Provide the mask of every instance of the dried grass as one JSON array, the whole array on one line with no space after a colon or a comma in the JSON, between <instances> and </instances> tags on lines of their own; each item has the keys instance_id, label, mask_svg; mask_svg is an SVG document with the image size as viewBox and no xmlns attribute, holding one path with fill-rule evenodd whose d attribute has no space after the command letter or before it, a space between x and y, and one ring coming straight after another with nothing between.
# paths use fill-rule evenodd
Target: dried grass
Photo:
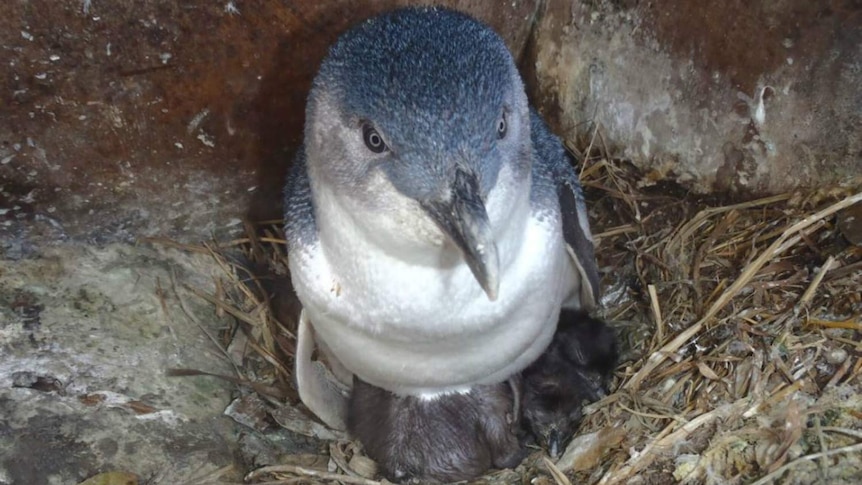
<instances>
[{"instance_id":1,"label":"dried grass","mask_svg":"<svg viewBox=\"0 0 862 485\"><path fill-rule=\"evenodd\" d=\"M515 471L499 471L482 478L478 483L646 483L862 483L862 343L862 249L847 243L836 227L834 214L862 200L862 180L843 187L790 193L738 203L686 194L675 186L653 182L625 164L603 158L601 133L591 137L587 153L599 155L580 167L588 197L600 264L606 274L603 316L617 327L624 351L613 394L589 407L579 435L618 431L590 460L586 470L576 448L566 452L579 466L563 461L552 463L537 452ZM219 245L186 246L181 249L210 254L224 269L213 294L189 287L193 293L236 319L238 326L216 340L248 377L285 391L288 409L299 406L291 379L296 302L283 303L293 293L283 287L287 273L284 240L276 220L248 227L247 237ZM246 476L246 483L306 483L331 482L375 484L372 468L353 444L337 440L317 465L285 464L258 469ZM227 254L243 254L246 261L240 265Z\"/></svg>"}]
</instances>

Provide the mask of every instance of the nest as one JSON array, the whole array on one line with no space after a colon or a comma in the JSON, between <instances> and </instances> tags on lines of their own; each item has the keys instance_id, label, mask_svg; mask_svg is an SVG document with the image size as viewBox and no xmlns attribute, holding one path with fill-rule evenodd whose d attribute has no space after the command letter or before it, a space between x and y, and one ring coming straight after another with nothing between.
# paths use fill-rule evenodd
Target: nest
<instances>
[{"instance_id":1,"label":"nest","mask_svg":"<svg viewBox=\"0 0 862 485\"><path fill-rule=\"evenodd\" d=\"M862 357L859 339L862 322L862 247L848 243L847 214L862 212L862 180L829 189L795 192L742 202L692 195L671 184L654 182L625 163L608 159L601 151L588 149L581 171L604 280L603 315L617 330L624 354L610 396L587 407L585 421L563 456L554 463L537 450L516 470L496 471L476 483L648 483L862 483ZM280 457L278 463L258 468L244 477L244 483L321 483L376 484L374 463L362 455L360 446L324 428L301 409L291 378L298 306L288 285L285 243L279 220L247 225L246 238L182 249L209 253L225 269L216 282L214 293L192 288L197 295L234 317L237 325L213 339L238 366L234 381L251 390L239 402L240 416L253 417L252 407L290 430L330 441L322 453Z\"/></svg>"}]
</instances>

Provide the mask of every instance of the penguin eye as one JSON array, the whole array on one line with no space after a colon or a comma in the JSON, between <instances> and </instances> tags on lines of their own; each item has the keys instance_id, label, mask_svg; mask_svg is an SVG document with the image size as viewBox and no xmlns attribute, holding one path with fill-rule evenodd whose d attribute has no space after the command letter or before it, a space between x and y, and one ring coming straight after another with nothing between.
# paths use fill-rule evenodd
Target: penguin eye
<instances>
[{"instance_id":1,"label":"penguin eye","mask_svg":"<svg viewBox=\"0 0 862 485\"><path fill-rule=\"evenodd\" d=\"M387 150L387 147L382 137L374 127L367 123L362 125L363 138L364 142L368 149L375 153L381 153Z\"/></svg>"},{"instance_id":2,"label":"penguin eye","mask_svg":"<svg viewBox=\"0 0 862 485\"><path fill-rule=\"evenodd\" d=\"M497 134L499 139L503 139L507 132L507 123L506 118L505 111L497 122Z\"/></svg>"}]
</instances>

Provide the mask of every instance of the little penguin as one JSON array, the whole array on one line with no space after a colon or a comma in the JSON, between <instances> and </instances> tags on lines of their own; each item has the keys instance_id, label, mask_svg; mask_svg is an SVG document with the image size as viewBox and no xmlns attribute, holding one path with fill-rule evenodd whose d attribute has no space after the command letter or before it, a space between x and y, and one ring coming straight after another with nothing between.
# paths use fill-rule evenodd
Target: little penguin
<instances>
[{"instance_id":1,"label":"little penguin","mask_svg":"<svg viewBox=\"0 0 862 485\"><path fill-rule=\"evenodd\" d=\"M563 146L528 102L521 78L506 44L490 27L465 14L441 7L408 7L378 15L351 28L334 43L316 75L308 98L304 138L288 177L285 192L285 232L292 283L302 305L296 373L299 394L305 404L331 427L345 427L348 394L354 378L402 397L432 400L437 397L467 395L476 387L502 384L538 358L553 337L560 308L592 309L599 297L599 276L584 198L576 173ZM316 349L339 383L322 382L323 373L309 362Z\"/></svg>"}]
</instances>

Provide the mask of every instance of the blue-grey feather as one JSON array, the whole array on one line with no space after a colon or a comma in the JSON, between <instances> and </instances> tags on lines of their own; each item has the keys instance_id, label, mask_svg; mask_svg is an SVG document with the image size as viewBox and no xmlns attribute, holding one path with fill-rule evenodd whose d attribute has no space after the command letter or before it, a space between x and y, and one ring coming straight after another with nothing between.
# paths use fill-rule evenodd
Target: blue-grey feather
<instances>
[{"instance_id":1,"label":"blue-grey feather","mask_svg":"<svg viewBox=\"0 0 862 485\"><path fill-rule=\"evenodd\" d=\"M294 250L297 246L313 244L317 239L317 229L314 212L314 205L305 160L305 151L303 145L298 150L292 165L289 170L284 191L285 233L289 251Z\"/></svg>"},{"instance_id":2,"label":"blue-grey feather","mask_svg":"<svg viewBox=\"0 0 862 485\"><path fill-rule=\"evenodd\" d=\"M479 177L481 193L485 196L495 184L501 157L491 134L505 102L504 93L513 88L514 62L503 41L492 29L466 15L449 9L433 7L417 7L397 10L368 20L345 33L331 48L313 84L310 99L325 91L339 107L338 112L353 118L343 121L355 124L358 131L362 122L373 123L390 142L399 162L383 167L394 186L418 200L436 187L455 158L466 158ZM530 109L532 153L522 154L521 159L532 158L531 202L541 217L561 215L565 239L582 262L594 295L598 295L599 279L592 242L582 229L578 207L585 207L583 192L570 159L562 144L536 112ZM300 146L285 188L286 232L289 244L309 244L317 240L314 209L306 166L304 149ZM470 72L469 76L453 75L459 72Z\"/></svg>"},{"instance_id":3,"label":"blue-grey feather","mask_svg":"<svg viewBox=\"0 0 862 485\"><path fill-rule=\"evenodd\" d=\"M587 283L591 286L594 299L598 299L600 292L600 277L595 256L594 245L590 235L584 232L583 227L588 227L587 221L580 221L582 214L586 214L586 203L581 185L571 159L559 138L552 133L540 116L535 110L531 110L531 133L535 156L531 196L531 200L540 213L546 211L559 212L562 220L562 228L565 241L572 249L585 273ZM594 301L586 305L592 306L598 303Z\"/></svg>"},{"instance_id":4,"label":"blue-grey feather","mask_svg":"<svg viewBox=\"0 0 862 485\"><path fill-rule=\"evenodd\" d=\"M349 124L372 123L386 139L400 163L383 166L395 186L414 198L420 199L427 195L422 192L435 187L433 182L447 176L453 159L469 164L479 177L480 189L484 195L494 186L499 169L495 133L497 122L504 108L504 94L513 88L514 62L502 39L487 26L464 14L443 8L421 7L398 10L369 20L348 31L333 45L313 84L311 98L324 91L353 119L342 120ZM457 75L469 71L469 76Z\"/></svg>"}]
</instances>

